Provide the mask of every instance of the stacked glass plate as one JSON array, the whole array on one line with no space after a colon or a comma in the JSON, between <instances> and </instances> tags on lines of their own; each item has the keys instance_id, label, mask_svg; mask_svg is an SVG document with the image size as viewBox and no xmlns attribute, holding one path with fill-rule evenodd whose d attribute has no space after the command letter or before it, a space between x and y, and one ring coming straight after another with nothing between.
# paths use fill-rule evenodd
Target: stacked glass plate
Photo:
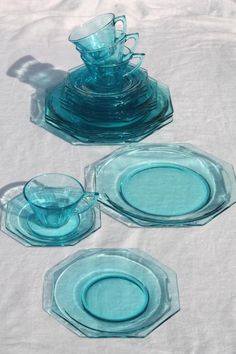
<instances>
[{"instance_id":1,"label":"stacked glass plate","mask_svg":"<svg viewBox=\"0 0 236 354\"><path fill-rule=\"evenodd\" d=\"M146 71L142 69L138 69L128 78L124 78L121 86L117 87L109 92L100 86L98 87L90 80L86 66L81 66L70 73L64 83L56 87L52 92L47 95L46 106L46 115L45 119L47 123L84 143L115 144L138 141L170 122L172 121L173 110L169 93L168 88L155 80L148 77Z\"/></svg>"}]
</instances>

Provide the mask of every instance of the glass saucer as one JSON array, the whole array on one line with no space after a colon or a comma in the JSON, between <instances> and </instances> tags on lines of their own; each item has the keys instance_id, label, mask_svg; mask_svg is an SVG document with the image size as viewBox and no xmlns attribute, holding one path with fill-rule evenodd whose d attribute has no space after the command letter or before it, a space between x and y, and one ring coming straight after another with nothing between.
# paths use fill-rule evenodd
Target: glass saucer
<instances>
[{"instance_id":1,"label":"glass saucer","mask_svg":"<svg viewBox=\"0 0 236 354\"><path fill-rule=\"evenodd\" d=\"M87 168L86 184L89 190L96 190L99 194L99 200L103 206L103 210L112 216L130 225L162 227L167 226L182 226L201 225L207 222L234 203L236 199L234 172L232 166L209 155L188 144L135 144L118 150L101 160L96 162Z\"/></svg>"},{"instance_id":2,"label":"glass saucer","mask_svg":"<svg viewBox=\"0 0 236 354\"><path fill-rule=\"evenodd\" d=\"M89 235L100 227L100 215L98 209L94 208L90 209L83 213L73 215L66 224L58 228L48 228L39 223L35 217L28 203L22 193L13 198L7 203L4 221L5 232L25 245L38 246L60 246L73 245Z\"/></svg>"},{"instance_id":3,"label":"glass saucer","mask_svg":"<svg viewBox=\"0 0 236 354\"><path fill-rule=\"evenodd\" d=\"M69 324L72 328L89 337L127 337L144 336L172 315L179 310L178 290L175 273L147 255L137 250L119 249L92 249L85 251L80 251L54 268L46 275L44 291L44 309L51 314Z\"/></svg>"}]
</instances>

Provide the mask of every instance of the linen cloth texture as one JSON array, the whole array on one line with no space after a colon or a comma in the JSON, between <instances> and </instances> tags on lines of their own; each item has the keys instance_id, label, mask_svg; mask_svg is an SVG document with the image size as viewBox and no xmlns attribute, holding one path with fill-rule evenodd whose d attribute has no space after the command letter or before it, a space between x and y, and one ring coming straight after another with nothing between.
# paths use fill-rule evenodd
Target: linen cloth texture
<instances>
[{"instance_id":1,"label":"linen cloth texture","mask_svg":"<svg viewBox=\"0 0 236 354\"><path fill-rule=\"evenodd\" d=\"M102 214L102 228L98 231L73 247L51 248L26 248L1 232L0 241L1 274L0 279L0 354L92 354L96 353L111 354L147 353L154 354L236 354L236 253L235 232L236 228L235 207L233 206L203 227L154 229L129 228L106 215ZM1 152L0 188L19 181L25 181L42 172L62 172L76 177L83 183L84 167L114 150L116 146L73 146L31 123L29 118L34 113L33 96L40 97L51 80L60 80L67 70L81 64L79 54L67 39L73 27L101 13L113 12L117 15L126 14L129 32L139 31L140 35L138 50L147 54L143 65L148 71L149 75L167 84L170 88L175 112L173 122L147 138L142 142L163 143L180 142L192 144L236 166L236 125L235 121L236 103L236 28L235 24L236 6L234 0L183 0L179 1L167 0L92 0L10 0L0 2L1 58L0 72L1 78L0 90L1 122L0 136ZM177 272L182 310L144 339L104 339L94 340L78 337L42 310L42 292L43 278L46 271L61 260L80 249L106 247L140 248Z\"/></svg>"}]
</instances>

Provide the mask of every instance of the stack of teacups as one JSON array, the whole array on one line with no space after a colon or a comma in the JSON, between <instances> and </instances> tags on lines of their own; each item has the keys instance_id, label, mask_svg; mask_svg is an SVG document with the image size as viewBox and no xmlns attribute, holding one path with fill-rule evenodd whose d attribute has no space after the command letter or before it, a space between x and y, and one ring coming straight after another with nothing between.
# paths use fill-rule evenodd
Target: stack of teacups
<instances>
[{"instance_id":1,"label":"stack of teacups","mask_svg":"<svg viewBox=\"0 0 236 354\"><path fill-rule=\"evenodd\" d=\"M143 53L135 53L134 50L136 49L138 40L138 33L126 34L126 20L125 16L116 16L112 13L109 13L98 16L73 30L69 37L70 41L75 44L76 48L80 53L81 57L85 64L91 77L97 85L106 86L115 86L119 84L125 76L130 74L140 67L143 61L144 55ZM118 30L116 26L118 22L122 22L122 29ZM134 41L131 47L127 46L130 40ZM130 65L133 59L138 62L134 65Z\"/></svg>"}]
</instances>

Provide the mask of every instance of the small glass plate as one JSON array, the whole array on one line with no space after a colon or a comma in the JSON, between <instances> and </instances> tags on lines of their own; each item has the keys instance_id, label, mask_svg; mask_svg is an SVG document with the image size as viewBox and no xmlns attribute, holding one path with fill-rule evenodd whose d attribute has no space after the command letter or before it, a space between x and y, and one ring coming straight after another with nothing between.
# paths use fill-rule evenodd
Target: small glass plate
<instances>
[{"instance_id":1,"label":"small glass plate","mask_svg":"<svg viewBox=\"0 0 236 354\"><path fill-rule=\"evenodd\" d=\"M83 213L72 216L68 223L59 228L48 228L38 223L30 207L23 194L22 193L16 196L15 196L7 202L1 222L1 228L4 232L17 240L27 246L63 246L72 245L77 243L89 235L100 227L100 211L96 208L92 208Z\"/></svg>"},{"instance_id":2,"label":"small glass plate","mask_svg":"<svg viewBox=\"0 0 236 354\"><path fill-rule=\"evenodd\" d=\"M134 336L144 336L176 312L179 308L178 291L175 273L147 255L137 250L119 249L94 249L86 251L80 251L67 261L65 266L64 261L58 271L58 265L50 271L45 280L44 307L47 312L57 314L67 322L78 329L82 334L93 337Z\"/></svg>"},{"instance_id":3,"label":"small glass plate","mask_svg":"<svg viewBox=\"0 0 236 354\"><path fill-rule=\"evenodd\" d=\"M135 144L118 150L87 168L86 185L91 190L96 190L99 194L99 200L107 213L132 226L136 224L143 226L179 226L200 225L205 223L234 203L236 199L234 172L232 166L209 155L188 144Z\"/></svg>"}]
</instances>

